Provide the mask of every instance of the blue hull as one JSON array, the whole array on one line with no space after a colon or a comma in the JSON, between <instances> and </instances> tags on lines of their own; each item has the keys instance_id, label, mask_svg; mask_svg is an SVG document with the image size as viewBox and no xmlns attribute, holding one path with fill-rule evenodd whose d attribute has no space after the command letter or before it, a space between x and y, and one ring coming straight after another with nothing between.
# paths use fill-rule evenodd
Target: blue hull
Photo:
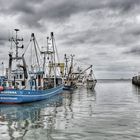
<instances>
[{"instance_id":1,"label":"blue hull","mask_svg":"<svg viewBox=\"0 0 140 140\"><path fill-rule=\"evenodd\" d=\"M71 86L65 85L63 88L63 90L72 90L76 89L76 86Z\"/></svg>"},{"instance_id":2,"label":"blue hull","mask_svg":"<svg viewBox=\"0 0 140 140\"><path fill-rule=\"evenodd\" d=\"M28 103L22 104L0 104L0 116L6 120L17 122L21 121L38 119L40 112L42 109L46 109L51 106L51 107L55 108L57 106L55 105L60 106L63 104L63 96L59 95L57 95L52 97L51 98L51 99L42 100L42 101ZM36 118L35 116L36 113Z\"/></svg>"},{"instance_id":3,"label":"blue hull","mask_svg":"<svg viewBox=\"0 0 140 140\"><path fill-rule=\"evenodd\" d=\"M65 86L64 85L63 90L71 90L74 89L70 86Z\"/></svg>"},{"instance_id":4,"label":"blue hull","mask_svg":"<svg viewBox=\"0 0 140 140\"><path fill-rule=\"evenodd\" d=\"M45 90L12 90L14 89L10 90L5 90L0 92L0 103L25 103L38 101L43 100L50 98L55 95L62 93L63 89L63 86L62 85L60 86L53 88Z\"/></svg>"}]
</instances>

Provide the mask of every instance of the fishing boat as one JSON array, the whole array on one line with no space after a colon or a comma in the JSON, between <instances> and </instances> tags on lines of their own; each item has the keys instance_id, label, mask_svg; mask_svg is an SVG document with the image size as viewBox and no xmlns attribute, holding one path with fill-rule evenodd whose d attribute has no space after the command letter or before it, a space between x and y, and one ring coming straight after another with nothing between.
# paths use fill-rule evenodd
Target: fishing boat
<instances>
[{"instance_id":1,"label":"fishing boat","mask_svg":"<svg viewBox=\"0 0 140 140\"><path fill-rule=\"evenodd\" d=\"M92 89L94 89L97 82L97 80L96 80L94 75L93 72L92 65L88 68L90 68L90 72L89 73L86 77L86 82L85 80L87 88L88 89L94 90Z\"/></svg>"},{"instance_id":2,"label":"fishing boat","mask_svg":"<svg viewBox=\"0 0 140 140\"><path fill-rule=\"evenodd\" d=\"M140 86L140 75L139 75L132 77L132 84L139 86Z\"/></svg>"},{"instance_id":3,"label":"fishing boat","mask_svg":"<svg viewBox=\"0 0 140 140\"><path fill-rule=\"evenodd\" d=\"M89 89L94 89L95 85L96 85L97 81L95 77L93 72L92 65L90 65L90 66L83 70L79 67L77 68L77 72L73 73L75 75L76 79L77 79L76 84L77 87L82 86L86 86L88 90Z\"/></svg>"},{"instance_id":4,"label":"fishing boat","mask_svg":"<svg viewBox=\"0 0 140 140\"><path fill-rule=\"evenodd\" d=\"M71 90L75 89L80 86L86 86L88 90L89 89L94 89L95 85L96 85L97 81L94 75L92 65L88 66L87 68L83 70L78 66L76 71L74 68L75 68L74 63L74 56L76 55L71 55L70 58L70 64L68 65L69 58L66 55L66 53L64 58L65 60L65 71L64 78L65 76L64 81L64 90Z\"/></svg>"},{"instance_id":5,"label":"fishing boat","mask_svg":"<svg viewBox=\"0 0 140 140\"><path fill-rule=\"evenodd\" d=\"M19 30L20 29L15 29L16 34L14 38L13 36L9 41L15 44L14 50L13 48L9 53L9 66L6 70L6 75L4 76L0 76L0 103L24 103L38 101L48 99L55 95L60 94L63 90L63 86L61 83L57 83L56 71L55 58L55 53L53 43L54 39L53 32L51 34L52 47L52 51L50 52L46 51L47 55L49 52L51 55L51 60L49 60L49 62L53 67L54 72L53 77L48 77L50 76L46 74L46 69L45 64L43 69L41 68L40 59L39 60L37 49L38 47L34 33L32 33L31 37L30 42L33 42L34 46L35 54L35 58L32 59L37 61L37 65L35 66L27 66L25 58L25 52L27 51L27 47L24 52L20 52L19 54L19 49L24 49L23 43L20 47L20 42L23 42L23 38L18 38L17 34ZM46 61L46 59L43 60ZM31 67L31 69L28 68Z\"/></svg>"},{"instance_id":6,"label":"fishing boat","mask_svg":"<svg viewBox=\"0 0 140 140\"><path fill-rule=\"evenodd\" d=\"M73 61L74 55L71 55L70 63L70 67L68 67L68 59L66 55L66 53L64 59L65 57L65 73L64 78L65 76L64 81L64 88L62 89L67 90L72 90L76 88L77 86L76 85L76 81L77 81L73 72L74 70Z\"/></svg>"}]
</instances>

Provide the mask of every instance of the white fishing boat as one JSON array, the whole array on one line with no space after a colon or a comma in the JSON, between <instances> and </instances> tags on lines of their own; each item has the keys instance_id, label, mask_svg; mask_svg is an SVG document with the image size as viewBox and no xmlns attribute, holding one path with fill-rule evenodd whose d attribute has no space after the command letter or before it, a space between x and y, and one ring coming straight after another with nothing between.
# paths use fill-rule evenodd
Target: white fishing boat
<instances>
[{"instance_id":1,"label":"white fishing boat","mask_svg":"<svg viewBox=\"0 0 140 140\"><path fill-rule=\"evenodd\" d=\"M76 82L77 80L74 74L74 70L73 61L74 55L71 55L70 66L69 68L68 65L68 58L66 57L66 53L65 56L65 73L64 77L65 75L64 82L64 90L72 90L76 88Z\"/></svg>"},{"instance_id":2,"label":"white fishing boat","mask_svg":"<svg viewBox=\"0 0 140 140\"><path fill-rule=\"evenodd\" d=\"M93 90L94 89L97 82L96 78L95 77L93 72L92 65L90 67L90 71L88 75L86 76L85 80L87 89L92 89Z\"/></svg>"}]
</instances>

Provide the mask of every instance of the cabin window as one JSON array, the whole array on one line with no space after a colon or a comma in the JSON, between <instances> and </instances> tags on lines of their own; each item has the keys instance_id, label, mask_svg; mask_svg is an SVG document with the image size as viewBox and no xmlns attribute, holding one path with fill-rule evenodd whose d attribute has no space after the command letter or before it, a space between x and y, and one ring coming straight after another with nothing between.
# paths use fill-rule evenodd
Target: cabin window
<instances>
[{"instance_id":1,"label":"cabin window","mask_svg":"<svg viewBox=\"0 0 140 140\"><path fill-rule=\"evenodd\" d=\"M33 79L32 84L34 87L35 85L35 81Z\"/></svg>"},{"instance_id":2,"label":"cabin window","mask_svg":"<svg viewBox=\"0 0 140 140\"><path fill-rule=\"evenodd\" d=\"M12 82L12 86L15 86L15 82L13 80Z\"/></svg>"},{"instance_id":3,"label":"cabin window","mask_svg":"<svg viewBox=\"0 0 140 140\"><path fill-rule=\"evenodd\" d=\"M10 88L12 85L12 83L10 82L8 82Z\"/></svg>"},{"instance_id":4,"label":"cabin window","mask_svg":"<svg viewBox=\"0 0 140 140\"><path fill-rule=\"evenodd\" d=\"M24 78L23 77L21 73L20 75L20 79Z\"/></svg>"},{"instance_id":5,"label":"cabin window","mask_svg":"<svg viewBox=\"0 0 140 140\"><path fill-rule=\"evenodd\" d=\"M41 86L41 75L38 75L38 86Z\"/></svg>"},{"instance_id":6,"label":"cabin window","mask_svg":"<svg viewBox=\"0 0 140 140\"><path fill-rule=\"evenodd\" d=\"M22 83L22 86L25 86L25 81L22 81L21 85Z\"/></svg>"}]
</instances>

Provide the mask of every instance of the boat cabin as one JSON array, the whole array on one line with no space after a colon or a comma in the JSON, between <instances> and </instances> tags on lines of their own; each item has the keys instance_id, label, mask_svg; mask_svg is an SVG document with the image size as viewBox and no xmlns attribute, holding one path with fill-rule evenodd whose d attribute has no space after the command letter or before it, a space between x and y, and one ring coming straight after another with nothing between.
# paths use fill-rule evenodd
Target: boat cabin
<instances>
[{"instance_id":1,"label":"boat cabin","mask_svg":"<svg viewBox=\"0 0 140 140\"><path fill-rule=\"evenodd\" d=\"M21 89L25 87L25 82L24 71L21 69L15 69L17 70L12 70L11 73L11 80L13 84L16 89Z\"/></svg>"}]
</instances>

